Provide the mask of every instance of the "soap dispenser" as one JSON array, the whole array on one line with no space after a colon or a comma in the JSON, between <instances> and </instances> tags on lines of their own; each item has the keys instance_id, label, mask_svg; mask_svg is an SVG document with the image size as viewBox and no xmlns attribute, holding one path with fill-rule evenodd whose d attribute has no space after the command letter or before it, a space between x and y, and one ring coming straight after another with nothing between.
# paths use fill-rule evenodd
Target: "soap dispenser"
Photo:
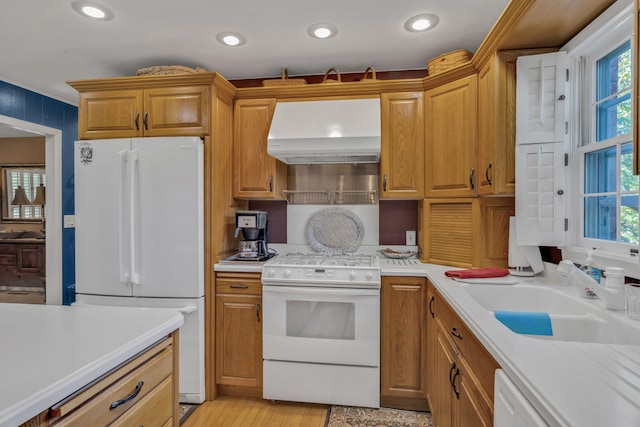
<instances>
[{"instance_id":1,"label":"soap dispenser","mask_svg":"<svg viewBox=\"0 0 640 427\"><path fill-rule=\"evenodd\" d=\"M600 283L601 279L601 272L597 268L593 267L593 257L592 259L593 250L589 250L585 262L581 265L580 269L597 282Z\"/></svg>"}]
</instances>

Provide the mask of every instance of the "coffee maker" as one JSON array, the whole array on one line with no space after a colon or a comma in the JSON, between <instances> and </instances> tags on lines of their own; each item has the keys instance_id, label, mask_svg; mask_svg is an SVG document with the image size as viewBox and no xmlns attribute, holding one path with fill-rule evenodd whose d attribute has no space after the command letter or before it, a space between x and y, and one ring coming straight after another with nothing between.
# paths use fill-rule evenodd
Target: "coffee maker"
<instances>
[{"instance_id":1,"label":"coffee maker","mask_svg":"<svg viewBox=\"0 0 640 427\"><path fill-rule=\"evenodd\" d=\"M236 214L236 228L235 237L238 237L241 230L244 240L239 241L239 253L236 258L240 260L257 261L262 261L269 258L267 238L268 213L263 211L238 211Z\"/></svg>"}]
</instances>

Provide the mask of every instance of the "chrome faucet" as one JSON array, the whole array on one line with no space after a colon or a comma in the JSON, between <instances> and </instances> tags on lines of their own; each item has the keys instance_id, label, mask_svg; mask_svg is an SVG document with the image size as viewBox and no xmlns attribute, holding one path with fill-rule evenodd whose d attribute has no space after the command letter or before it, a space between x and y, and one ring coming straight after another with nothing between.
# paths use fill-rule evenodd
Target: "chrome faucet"
<instances>
[{"instance_id":1,"label":"chrome faucet","mask_svg":"<svg viewBox=\"0 0 640 427\"><path fill-rule=\"evenodd\" d=\"M610 286L602 285L589 276L583 271L576 267L574 263L565 259L558 264L558 273L564 277L568 278L570 284L579 288L582 292L586 292L588 288L593 289L597 295L604 300L606 307L612 310L625 310L625 294L623 281L611 281L611 283L604 282Z\"/></svg>"}]
</instances>

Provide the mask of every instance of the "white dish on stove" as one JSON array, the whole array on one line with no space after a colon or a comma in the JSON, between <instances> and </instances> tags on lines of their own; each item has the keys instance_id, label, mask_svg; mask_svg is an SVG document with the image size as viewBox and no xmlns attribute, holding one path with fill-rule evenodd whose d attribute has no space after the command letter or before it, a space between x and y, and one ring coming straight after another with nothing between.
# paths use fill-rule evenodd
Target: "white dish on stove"
<instances>
[{"instance_id":1,"label":"white dish on stove","mask_svg":"<svg viewBox=\"0 0 640 427\"><path fill-rule=\"evenodd\" d=\"M321 252L339 252L352 253L356 251L360 246L364 237L364 227L362 222L358 216L352 212L342 208L335 207L324 209L312 215L307 224L306 229L306 235L309 245L315 250Z\"/></svg>"}]
</instances>

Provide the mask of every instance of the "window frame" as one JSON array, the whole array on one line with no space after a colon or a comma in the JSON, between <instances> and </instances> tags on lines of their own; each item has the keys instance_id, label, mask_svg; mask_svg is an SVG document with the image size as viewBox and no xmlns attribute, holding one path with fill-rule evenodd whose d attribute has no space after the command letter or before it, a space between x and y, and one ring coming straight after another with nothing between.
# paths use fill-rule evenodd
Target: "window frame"
<instances>
[{"instance_id":1,"label":"window frame","mask_svg":"<svg viewBox=\"0 0 640 427\"><path fill-rule=\"evenodd\" d=\"M562 248L564 255L571 259L595 247L604 258L618 258L638 264L638 257L630 254L632 249L637 250L639 245L634 245L584 237L584 157L585 153L632 141L633 134L617 136L608 140L592 144L596 139L596 62L612 52L624 43L631 40L632 57L636 54L633 50L633 4L612 8L598 18L563 48L567 53L571 77L571 91L574 95L570 110L570 131L568 136L571 162L568 177L572 191L571 202L567 213L570 223L576 224L568 236L568 246ZM617 214L615 218L620 219L620 210L616 202ZM616 187L616 198L619 198L619 188ZM617 154L616 162L619 167L620 158ZM617 237L621 234L618 228ZM579 258L573 261L580 262Z\"/></svg>"}]
</instances>

